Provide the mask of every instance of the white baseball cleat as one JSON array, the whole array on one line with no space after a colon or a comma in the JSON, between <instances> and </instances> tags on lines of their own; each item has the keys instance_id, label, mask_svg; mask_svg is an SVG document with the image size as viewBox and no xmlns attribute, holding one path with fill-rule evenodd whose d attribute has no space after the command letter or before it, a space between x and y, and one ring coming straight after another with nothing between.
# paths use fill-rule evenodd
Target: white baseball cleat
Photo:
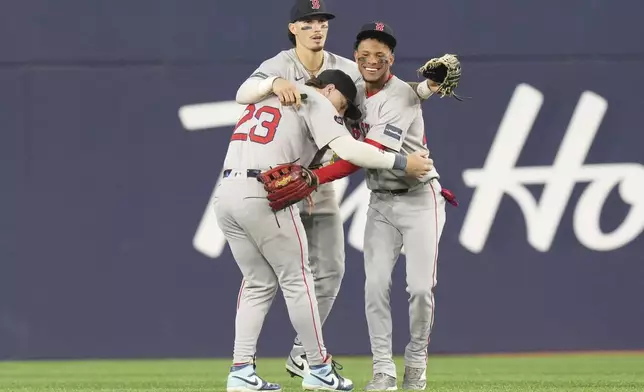
<instances>
[{"instance_id":1,"label":"white baseball cleat","mask_svg":"<svg viewBox=\"0 0 644 392\"><path fill-rule=\"evenodd\" d=\"M335 368L337 364L333 363L334 364L324 364L311 367L308 375L304 377L302 384L303 389L307 391L352 391L354 387L353 382L349 379L345 378L338 374Z\"/></svg>"},{"instance_id":2,"label":"white baseball cleat","mask_svg":"<svg viewBox=\"0 0 644 392\"><path fill-rule=\"evenodd\" d=\"M250 392L263 391L280 392L281 388L280 385L268 382L264 380L256 374L254 365L251 363L232 367L227 380L227 392Z\"/></svg>"},{"instance_id":3,"label":"white baseball cleat","mask_svg":"<svg viewBox=\"0 0 644 392\"><path fill-rule=\"evenodd\" d=\"M403 390L414 390L418 391L426 389L427 382L426 373L426 368L416 368L405 366L405 372L403 382Z\"/></svg>"},{"instance_id":4,"label":"white baseball cleat","mask_svg":"<svg viewBox=\"0 0 644 392\"><path fill-rule=\"evenodd\" d=\"M365 391L397 391L397 379L391 376L384 373L376 373L371 381L365 386Z\"/></svg>"},{"instance_id":5,"label":"white baseball cleat","mask_svg":"<svg viewBox=\"0 0 644 392\"><path fill-rule=\"evenodd\" d=\"M306 355L304 350L301 345L294 345L292 350L289 356L286 361L285 367L287 372L293 377L298 377L303 378L308 374L310 369Z\"/></svg>"}]
</instances>

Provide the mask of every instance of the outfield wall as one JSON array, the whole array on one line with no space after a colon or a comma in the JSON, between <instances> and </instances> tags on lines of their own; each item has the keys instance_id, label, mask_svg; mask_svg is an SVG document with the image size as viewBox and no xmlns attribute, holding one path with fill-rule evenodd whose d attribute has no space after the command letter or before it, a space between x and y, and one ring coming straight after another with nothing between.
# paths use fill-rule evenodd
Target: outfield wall
<instances>
[{"instance_id":1,"label":"outfield wall","mask_svg":"<svg viewBox=\"0 0 644 392\"><path fill-rule=\"evenodd\" d=\"M214 221L209 202L239 107L207 104L233 101L236 88L264 58L289 47L285 25L290 4L185 0L85 1L4 0L0 14L0 210L0 359L106 357L230 356L236 300L241 276ZM436 320L430 348L433 353L512 352L539 350L644 349L644 133L644 87L643 3L628 0L452 1L443 3L408 0L395 7L384 1L327 1L339 17L331 23L328 49L350 57L354 36L361 23L386 17L400 38L394 73L407 80L416 79L414 70L427 58L450 52L461 54L464 74L459 92L473 98L462 102L435 98L424 105L428 141L446 187L454 190L462 206L449 209L439 257ZM324 330L329 348L337 355L370 353L363 309L362 235L367 197L361 173L338 183L345 218L347 263L344 285ZM267 319L259 346L259 356L286 356L293 334L281 296ZM401 353L407 340L407 305L402 262L394 275L395 350Z\"/></svg>"}]
</instances>

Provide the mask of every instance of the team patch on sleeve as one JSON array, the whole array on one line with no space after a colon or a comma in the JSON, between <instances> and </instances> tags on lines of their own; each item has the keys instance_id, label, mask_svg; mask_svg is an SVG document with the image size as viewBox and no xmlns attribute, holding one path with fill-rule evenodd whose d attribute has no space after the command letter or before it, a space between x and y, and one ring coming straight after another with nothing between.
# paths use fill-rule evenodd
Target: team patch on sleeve
<instances>
[{"instance_id":1,"label":"team patch on sleeve","mask_svg":"<svg viewBox=\"0 0 644 392\"><path fill-rule=\"evenodd\" d=\"M257 72L253 74L249 77L254 78L267 79L268 77L269 76L264 73L260 72Z\"/></svg>"},{"instance_id":2,"label":"team patch on sleeve","mask_svg":"<svg viewBox=\"0 0 644 392\"><path fill-rule=\"evenodd\" d=\"M387 124L383 132L384 134L397 140L401 140L402 134L402 130L390 124Z\"/></svg>"}]
</instances>

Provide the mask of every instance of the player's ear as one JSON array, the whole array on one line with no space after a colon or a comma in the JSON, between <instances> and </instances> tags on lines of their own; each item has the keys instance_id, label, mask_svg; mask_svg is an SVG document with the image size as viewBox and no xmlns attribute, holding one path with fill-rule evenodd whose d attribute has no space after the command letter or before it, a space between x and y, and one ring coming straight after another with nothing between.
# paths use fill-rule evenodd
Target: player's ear
<instances>
[{"instance_id":1,"label":"player's ear","mask_svg":"<svg viewBox=\"0 0 644 392\"><path fill-rule=\"evenodd\" d=\"M296 26L294 23L289 23L288 26L289 31L293 34L295 35L296 31L297 31Z\"/></svg>"},{"instance_id":2,"label":"player's ear","mask_svg":"<svg viewBox=\"0 0 644 392\"><path fill-rule=\"evenodd\" d=\"M358 62L358 52L356 49L354 52L354 59L357 64Z\"/></svg>"},{"instance_id":3,"label":"player's ear","mask_svg":"<svg viewBox=\"0 0 644 392\"><path fill-rule=\"evenodd\" d=\"M394 64L395 57L393 53L392 52L389 56L389 64L390 66Z\"/></svg>"}]
</instances>

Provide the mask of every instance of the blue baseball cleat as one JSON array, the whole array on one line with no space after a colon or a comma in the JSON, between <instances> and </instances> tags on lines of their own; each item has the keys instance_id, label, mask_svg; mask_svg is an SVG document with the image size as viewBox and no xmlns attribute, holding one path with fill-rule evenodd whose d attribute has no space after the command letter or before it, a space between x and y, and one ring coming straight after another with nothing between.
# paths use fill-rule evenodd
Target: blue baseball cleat
<instances>
[{"instance_id":1,"label":"blue baseball cleat","mask_svg":"<svg viewBox=\"0 0 644 392\"><path fill-rule=\"evenodd\" d=\"M264 380L256 374L254 365L252 363L236 366L232 366L227 381L227 392L245 392L264 391L281 392L281 386L277 384L271 383Z\"/></svg>"},{"instance_id":2,"label":"blue baseball cleat","mask_svg":"<svg viewBox=\"0 0 644 392\"><path fill-rule=\"evenodd\" d=\"M311 366L308 374L305 375L302 384L303 389L309 391L317 391L321 390L326 391L352 391L354 387L353 382L349 379L342 377L336 370L336 364L334 361L333 364L326 364Z\"/></svg>"}]
</instances>

